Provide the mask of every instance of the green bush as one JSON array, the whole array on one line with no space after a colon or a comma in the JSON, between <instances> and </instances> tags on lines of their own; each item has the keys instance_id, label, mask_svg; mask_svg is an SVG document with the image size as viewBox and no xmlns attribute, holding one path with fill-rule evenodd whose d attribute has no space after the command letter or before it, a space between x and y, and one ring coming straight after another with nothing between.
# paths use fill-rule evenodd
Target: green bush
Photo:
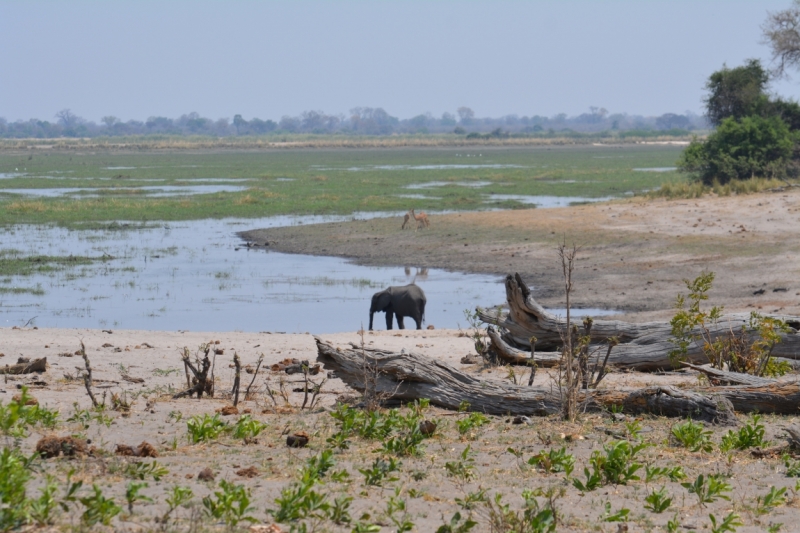
<instances>
[{"instance_id":1,"label":"green bush","mask_svg":"<svg viewBox=\"0 0 800 533\"><path fill-rule=\"evenodd\" d=\"M221 433L231 430L229 425L216 414L212 417L207 414L201 415L196 415L190 418L187 422L187 429L189 433L188 437L191 443L205 442L217 439Z\"/></svg>"}]
</instances>

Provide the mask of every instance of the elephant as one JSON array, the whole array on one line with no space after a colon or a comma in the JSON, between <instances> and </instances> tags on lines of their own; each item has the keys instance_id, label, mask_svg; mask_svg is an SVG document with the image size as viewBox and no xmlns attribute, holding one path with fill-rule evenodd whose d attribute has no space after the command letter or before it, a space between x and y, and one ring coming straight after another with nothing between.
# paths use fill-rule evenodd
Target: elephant
<instances>
[{"instance_id":1,"label":"elephant","mask_svg":"<svg viewBox=\"0 0 800 533\"><path fill-rule=\"evenodd\" d=\"M375 312L386 312L387 329L392 330L393 315L397 316L398 329L405 329L403 321L404 317L410 317L416 322L417 330L421 329L424 318L426 299L424 292L420 287L413 283L405 286L393 286L374 294L371 302L370 313L369 330L373 331L373 317Z\"/></svg>"}]
</instances>

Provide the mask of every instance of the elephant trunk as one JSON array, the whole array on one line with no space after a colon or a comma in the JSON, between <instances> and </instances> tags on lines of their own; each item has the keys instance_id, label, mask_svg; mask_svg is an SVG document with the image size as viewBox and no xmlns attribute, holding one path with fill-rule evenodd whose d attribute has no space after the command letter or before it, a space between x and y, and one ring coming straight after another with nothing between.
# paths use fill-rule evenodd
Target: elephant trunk
<instances>
[{"instance_id":1,"label":"elephant trunk","mask_svg":"<svg viewBox=\"0 0 800 533\"><path fill-rule=\"evenodd\" d=\"M372 331L373 329L373 319L375 311L371 309L370 312L369 327L369 331Z\"/></svg>"}]
</instances>

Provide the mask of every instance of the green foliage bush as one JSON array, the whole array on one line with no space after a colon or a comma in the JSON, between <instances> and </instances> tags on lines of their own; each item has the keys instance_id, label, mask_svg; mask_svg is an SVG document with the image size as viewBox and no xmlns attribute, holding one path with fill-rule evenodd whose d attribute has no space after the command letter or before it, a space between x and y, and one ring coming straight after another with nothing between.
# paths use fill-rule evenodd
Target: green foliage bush
<instances>
[{"instance_id":1,"label":"green foliage bush","mask_svg":"<svg viewBox=\"0 0 800 533\"><path fill-rule=\"evenodd\" d=\"M722 184L732 181L761 177L771 177L784 175L798 138L779 117L763 117L755 115L739 119L726 118L714 132L704 142L694 139L683 153L677 164L679 170L694 174L698 180L707 185L713 184L715 180Z\"/></svg>"}]
</instances>

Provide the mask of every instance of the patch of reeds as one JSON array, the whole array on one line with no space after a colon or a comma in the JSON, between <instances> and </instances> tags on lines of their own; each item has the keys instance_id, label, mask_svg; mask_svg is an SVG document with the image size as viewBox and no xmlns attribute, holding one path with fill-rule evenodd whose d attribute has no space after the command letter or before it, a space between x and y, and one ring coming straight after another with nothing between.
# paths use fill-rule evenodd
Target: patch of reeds
<instances>
[{"instance_id":1,"label":"patch of reeds","mask_svg":"<svg viewBox=\"0 0 800 533\"><path fill-rule=\"evenodd\" d=\"M651 198L686 199L699 198L708 194L713 194L719 196L727 196L743 194L751 194L785 187L788 182L772 178L755 178L746 180L733 180L723 184L716 180L709 186L698 181L670 182L662 184L660 188L646 193Z\"/></svg>"}]
</instances>

